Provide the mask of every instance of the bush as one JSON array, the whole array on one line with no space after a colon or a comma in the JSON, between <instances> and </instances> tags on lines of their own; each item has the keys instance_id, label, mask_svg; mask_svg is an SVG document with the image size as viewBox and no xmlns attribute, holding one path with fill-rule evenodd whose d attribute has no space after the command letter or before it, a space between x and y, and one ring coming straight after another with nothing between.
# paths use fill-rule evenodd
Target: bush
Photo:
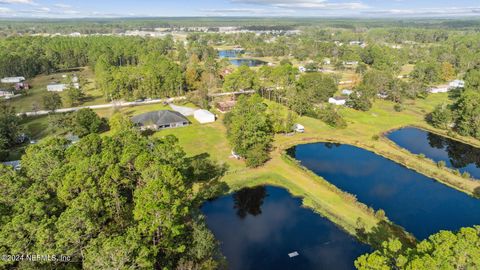
<instances>
[{"instance_id":1,"label":"bush","mask_svg":"<svg viewBox=\"0 0 480 270\"><path fill-rule=\"evenodd\" d=\"M446 166L446 162L442 160L437 162L437 167L442 169L443 168Z\"/></svg>"},{"instance_id":2,"label":"bush","mask_svg":"<svg viewBox=\"0 0 480 270\"><path fill-rule=\"evenodd\" d=\"M418 157L421 159L425 159L426 158L425 154L421 153L423 154L419 154Z\"/></svg>"},{"instance_id":3,"label":"bush","mask_svg":"<svg viewBox=\"0 0 480 270\"><path fill-rule=\"evenodd\" d=\"M267 161L268 161L269 157L268 151L265 150L262 145L257 145L252 149L248 151L245 158L246 158L246 165L251 168L253 168L258 167L262 165Z\"/></svg>"},{"instance_id":4,"label":"bush","mask_svg":"<svg viewBox=\"0 0 480 270\"><path fill-rule=\"evenodd\" d=\"M377 135L373 135L372 138L372 140L377 141L380 139L380 136L376 134Z\"/></svg>"},{"instance_id":5,"label":"bush","mask_svg":"<svg viewBox=\"0 0 480 270\"><path fill-rule=\"evenodd\" d=\"M400 112L404 110L404 106L402 104L398 104L398 103L394 105L394 109L396 112Z\"/></svg>"},{"instance_id":6,"label":"bush","mask_svg":"<svg viewBox=\"0 0 480 270\"><path fill-rule=\"evenodd\" d=\"M462 175L462 177L466 179L470 179L471 177L471 176L468 172L464 172Z\"/></svg>"},{"instance_id":7,"label":"bush","mask_svg":"<svg viewBox=\"0 0 480 270\"><path fill-rule=\"evenodd\" d=\"M385 220L386 216L385 211L382 209L380 209L375 212L375 217L381 220Z\"/></svg>"},{"instance_id":8,"label":"bush","mask_svg":"<svg viewBox=\"0 0 480 270\"><path fill-rule=\"evenodd\" d=\"M314 111L314 115L312 115L312 116L321 120L329 125L333 127L343 128L347 127L347 124L343 117L341 116L335 108L331 106L330 106L325 107L325 108Z\"/></svg>"}]
</instances>

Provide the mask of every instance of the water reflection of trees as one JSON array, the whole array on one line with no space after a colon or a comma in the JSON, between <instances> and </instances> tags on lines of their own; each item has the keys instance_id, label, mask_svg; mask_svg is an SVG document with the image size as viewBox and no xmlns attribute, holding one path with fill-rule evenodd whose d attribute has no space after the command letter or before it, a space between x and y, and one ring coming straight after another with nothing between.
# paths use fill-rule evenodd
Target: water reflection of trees
<instances>
[{"instance_id":1,"label":"water reflection of trees","mask_svg":"<svg viewBox=\"0 0 480 270\"><path fill-rule=\"evenodd\" d=\"M267 196L267 192L265 187L261 186L261 187L250 188L246 188L241 190L237 192L233 195L234 203L234 207L237 211L237 215L241 218L245 218L249 214L255 216L262 214L261 206L263 205L265 197Z\"/></svg>"},{"instance_id":2,"label":"water reflection of trees","mask_svg":"<svg viewBox=\"0 0 480 270\"><path fill-rule=\"evenodd\" d=\"M431 147L439 149L445 149L447 152L451 163L454 168L462 168L467 166L470 164L474 164L478 167L480 167L480 149L474 147L448 138L431 133L428 133L428 140Z\"/></svg>"}]
</instances>

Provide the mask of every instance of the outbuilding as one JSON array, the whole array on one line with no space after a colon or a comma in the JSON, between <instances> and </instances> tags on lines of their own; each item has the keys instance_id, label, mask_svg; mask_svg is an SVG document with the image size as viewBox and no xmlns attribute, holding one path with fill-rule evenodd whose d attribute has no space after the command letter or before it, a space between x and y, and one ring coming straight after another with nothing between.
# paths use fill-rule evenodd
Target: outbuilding
<instances>
[{"instance_id":1,"label":"outbuilding","mask_svg":"<svg viewBox=\"0 0 480 270\"><path fill-rule=\"evenodd\" d=\"M298 124L295 124L293 128L295 132L300 133L304 133L305 131L305 127L303 125L296 123Z\"/></svg>"},{"instance_id":2,"label":"outbuilding","mask_svg":"<svg viewBox=\"0 0 480 270\"><path fill-rule=\"evenodd\" d=\"M332 104L340 106L344 106L346 103L346 99L342 97L331 97L333 98L329 98L328 102L331 104Z\"/></svg>"},{"instance_id":3,"label":"outbuilding","mask_svg":"<svg viewBox=\"0 0 480 270\"><path fill-rule=\"evenodd\" d=\"M12 167L14 170L19 171L21 168L21 161L19 160L15 160L17 161L13 161L3 162L1 163L5 166Z\"/></svg>"},{"instance_id":4,"label":"outbuilding","mask_svg":"<svg viewBox=\"0 0 480 270\"><path fill-rule=\"evenodd\" d=\"M0 80L2 82L0 83L11 84L20 83L24 81L25 81L25 77L18 76L20 77L6 77Z\"/></svg>"},{"instance_id":5,"label":"outbuilding","mask_svg":"<svg viewBox=\"0 0 480 270\"><path fill-rule=\"evenodd\" d=\"M132 122L141 130L160 130L169 128L173 128L186 126L190 124L189 120L184 116L182 114L175 111L167 110L161 110L138 115L133 117Z\"/></svg>"},{"instance_id":6,"label":"outbuilding","mask_svg":"<svg viewBox=\"0 0 480 270\"><path fill-rule=\"evenodd\" d=\"M194 117L199 123L203 124L207 123L211 123L215 122L215 115L209 111L201 109L194 111Z\"/></svg>"}]
</instances>

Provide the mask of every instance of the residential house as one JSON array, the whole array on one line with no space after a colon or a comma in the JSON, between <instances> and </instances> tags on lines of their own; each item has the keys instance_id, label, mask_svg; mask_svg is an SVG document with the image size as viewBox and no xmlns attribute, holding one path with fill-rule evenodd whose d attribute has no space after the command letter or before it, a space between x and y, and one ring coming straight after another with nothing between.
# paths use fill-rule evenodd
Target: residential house
<instances>
[{"instance_id":1,"label":"residential house","mask_svg":"<svg viewBox=\"0 0 480 270\"><path fill-rule=\"evenodd\" d=\"M25 81L25 77L18 76L20 77L6 77L0 80L2 82L0 83L11 84L20 83L24 81Z\"/></svg>"},{"instance_id":2,"label":"residential house","mask_svg":"<svg viewBox=\"0 0 480 270\"><path fill-rule=\"evenodd\" d=\"M449 83L449 88L453 89L458 88L464 88L465 86L465 82L462 80L455 80Z\"/></svg>"},{"instance_id":3,"label":"residential house","mask_svg":"<svg viewBox=\"0 0 480 270\"><path fill-rule=\"evenodd\" d=\"M133 117L132 122L141 130L160 130L169 128L173 128L186 126L190 124L189 120L184 116L182 114L175 111L167 110L156 111L142 114Z\"/></svg>"}]
</instances>

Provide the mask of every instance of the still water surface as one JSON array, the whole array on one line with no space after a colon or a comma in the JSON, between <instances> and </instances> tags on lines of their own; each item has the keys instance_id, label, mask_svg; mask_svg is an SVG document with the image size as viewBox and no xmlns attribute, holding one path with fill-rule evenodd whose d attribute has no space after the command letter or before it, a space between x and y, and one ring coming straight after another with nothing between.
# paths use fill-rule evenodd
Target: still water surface
<instances>
[{"instance_id":1,"label":"still water surface","mask_svg":"<svg viewBox=\"0 0 480 270\"><path fill-rule=\"evenodd\" d=\"M273 269L277 270L296 269L308 270L312 269L354 269L353 261L359 256L371 251L369 247L361 243L337 227L327 219L302 206L301 200L291 196L286 190L274 187L259 187L250 189L244 189L232 195L226 196L203 204L202 211L206 217L207 224L221 243L221 249L228 262L228 269L240 270L259 269ZM297 251L300 255L291 259L288 254Z\"/></svg>"},{"instance_id":2,"label":"still water surface","mask_svg":"<svg viewBox=\"0 0 480 270\"><path fill-rule=\"evenodd\" d=\"M400 146L415 154L422 154L436 162L444 161L448 167L457 169L461 172L468 172L473 178L480 179L480 149L467 144L420 129L411 127L408 127L389 133L388 138Z\"/></svg>"},{"instance_id":3,"label":"still water surface","mask_svg":"<svg viewBox=\"0 0 480 270\"><path fill-rule=\"evenodd\" d=\"M449 187L387 159L365 150L353 146L324 143L317 143L297 146L289 150L290 155L299 160L301 164L327 180L341 189L357 196L358 200L372 207L376 210L381 209L385 210L388 217L395 223L404 227L407 231L413 233L418 239L423 239L441 230L457 230L462 227L480 224L480 200L476 199Z\"/></svg>"}]
</instances>

